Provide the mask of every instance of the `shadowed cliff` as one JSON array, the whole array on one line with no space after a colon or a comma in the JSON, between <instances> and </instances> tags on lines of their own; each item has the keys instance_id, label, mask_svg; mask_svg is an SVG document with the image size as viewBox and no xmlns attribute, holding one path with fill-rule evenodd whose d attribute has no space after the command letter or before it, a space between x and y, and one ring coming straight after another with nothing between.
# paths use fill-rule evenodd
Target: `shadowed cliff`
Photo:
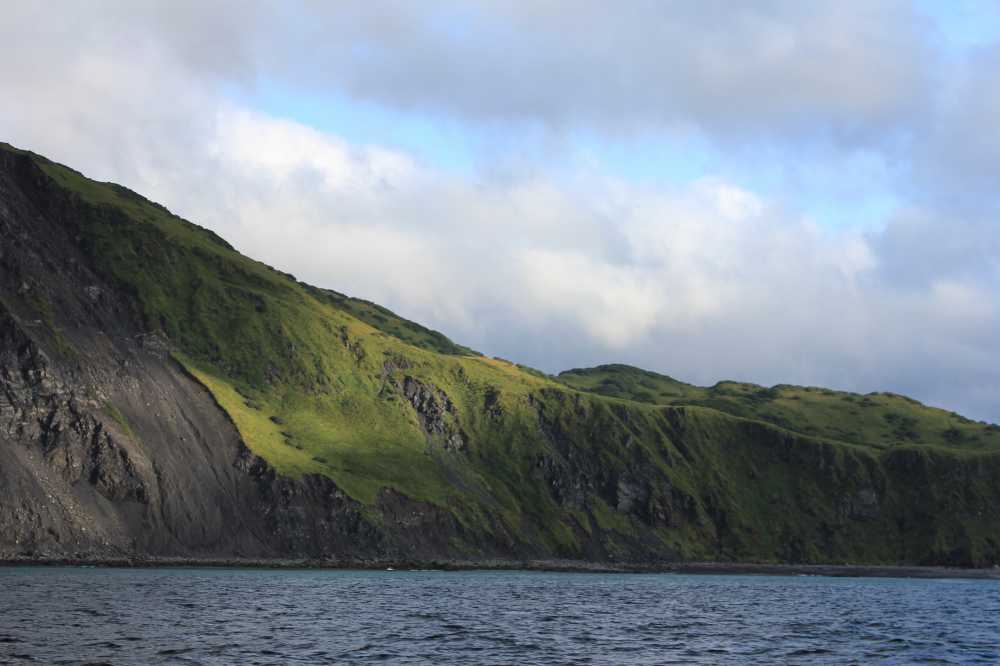
<instances>
[{"instance_id":1,"label":"shadowed cliff","mask_svg":"<svg viewBox=\"0 0 1000 666\"><path fill-rule=\"evenodd\" d=\"M658 375L636 379L618 365L552 378L497 359L489 359L372 303L307 285L237 253L226 241L124 188L96 182L36 155L0 145L0 557L105 559L127 557L324 559L338 561L557 558L646 563L692 560L986 565L1000 560L1000 440L991 428L911 403L863 405L864 395L821 406L797 387L699 389Z\"/></svg>"}]
</instances>

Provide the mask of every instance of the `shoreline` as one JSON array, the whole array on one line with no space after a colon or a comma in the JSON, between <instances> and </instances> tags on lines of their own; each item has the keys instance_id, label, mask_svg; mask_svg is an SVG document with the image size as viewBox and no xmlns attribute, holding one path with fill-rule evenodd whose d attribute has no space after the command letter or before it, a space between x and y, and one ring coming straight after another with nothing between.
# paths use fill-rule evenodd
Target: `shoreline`
<instances>
[{"instance_id":1,"label":"shoreline","mask_svg":"<svg viewBox=\"0 0 1000 666\"><path fill-rule=\"evenodd\" d=\"M1000 567L980 568L904 565L802 564L717 562L635 563L616 563L569 560L427 560L324 560L209 558L105 558L99 559L15 557L0 559L0 567L176 568L209 569L219 568L289 570L430 571L500 571L585 573L792 576L820 576L824 577L1000 580Z\"/></svg>"}]
</instances>

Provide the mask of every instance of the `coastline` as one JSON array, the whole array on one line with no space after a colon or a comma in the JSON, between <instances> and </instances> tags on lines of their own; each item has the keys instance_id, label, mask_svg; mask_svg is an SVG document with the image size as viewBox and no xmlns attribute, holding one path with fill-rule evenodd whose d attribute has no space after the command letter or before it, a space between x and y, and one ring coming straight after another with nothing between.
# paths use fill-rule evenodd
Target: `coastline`
<instances>
[{"instance_id":1,"label":"coastline","mask_svg":"<svg viewBox=\"0 0 1000 666\"><path fill-rule=\"evenodd\" d=\"M572 560L437 560L424 561L408 560L351 560L200 558L57 558L16 557L0 559L0 567L88 567L111 568L238 568L246 569L416 571L506 571L584 573L723 575L806 576L865 578L902 578L1000 580L1000 567L980 568L904 565L802 564L715 562L635 563L615 563Z\"/></svg>"}]
</instances>

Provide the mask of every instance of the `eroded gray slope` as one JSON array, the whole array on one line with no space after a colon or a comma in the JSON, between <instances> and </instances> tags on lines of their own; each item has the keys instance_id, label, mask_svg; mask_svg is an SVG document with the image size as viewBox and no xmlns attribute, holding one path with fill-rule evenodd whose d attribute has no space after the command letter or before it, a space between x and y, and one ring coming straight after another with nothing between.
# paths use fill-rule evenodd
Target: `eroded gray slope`
<instances>
[{"instance_id":1,"label":"eroded gray slope","mask_svg":"<svg viewBox=\"0 0 1000 666\"><path fill-rule=\"evenodd\" d=\"M0 558L30 557L95 559L140 556L185 557L402 557L419 555L423 547L441 549L434 537L404 535L420 531L424 519L447 541L451 527L439 512L387 493L380 505L379 528L328 479L308 476L300 480L282 478L246 449L232 423L207 392L171 359L165 340L144 333L128 297L103 282L74 243L74 201L52 188L29 159L0 151ZM385 530L398 512L417 517L411 528Z\"/></svg>"},{"instance_id":2,"label":"eroded gray slope","mask_svg":"<svg viewBox=\"0 0 1000 666\"><path fill-rule=\"evenodd\" d=\"M555 557L651 564L690 559L990 565L1000 561L1000 455L902 446L885 451L822 440L705 408L661 407L588 395L547 382L504 383L512 370L484 372L485 391L468 381L463 360L435 357L367 330L368 347L345 333L304 341L320 345L291 355L284 324L323 329L336 314L307 299L289 278L242 269L254 265L217 239L184 247L143 221L154 204L128 211L136 195L74 176L49 162L0 147L0 557L109 559L127 557L410 559ZM345 379L384 389L391 376L396 395L359 391L353 396L385 416L402 411L429 437L423 459L386 460L377 440L362 443L374 492L347 497L329 476L282 477L245 447L228 417L167 353L171 343L184 353L205 353L222 376L248 362L262 370L261 396L281 388L272 366L346 348L340 363L328 363L317 386ZM265 330L240 281L263 278L276 288L266 305L285 314ZM405 495L430 478L463 490L416 502ZM209 233L174 218L159 221L181 235ZM214 352L241 333L245 343L230 360ZM197 277L214 281L214 290L180 293ZM300 293L299 308L279 310L281 294ZM219 311L245 315L216 317L210 336L197 326ZM406 356L428 361L422 375ZM115 196L80 199L93 190ZM173 328L161 325L167 312L174 317ZM238 401L226 408L236 415L245 403ZM116 288L100 277L117 273ZM408 464L424 464L419 475Z\"/></svg>"}]
</instances>

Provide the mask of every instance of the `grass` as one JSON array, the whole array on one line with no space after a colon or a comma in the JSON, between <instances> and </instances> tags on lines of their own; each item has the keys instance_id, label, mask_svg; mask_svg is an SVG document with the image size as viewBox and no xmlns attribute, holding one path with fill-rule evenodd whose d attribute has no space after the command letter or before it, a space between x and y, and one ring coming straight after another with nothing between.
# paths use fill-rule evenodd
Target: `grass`
<instances>
[{"instance_id":1,"label":"grass","mask_svg":"<svg viewBox=\"0 0 1000 666\"><path fill-rule=\"evenodd\" d=\"M484 357L372 303L302 284L286 274L236 253L223 239L120 186L91 181L75 171L33 155L54 190L73 199L72 232L97 269L132 299L147 328L168 337L176 358L207 389L232 420L248 447L286 477L323 474L370 509L386 487L451 511L467 533L455 551L478 553L482 542L506 533L532 552L579 558L586 540L600 541L606 552L623 559L643 549L697 559L905 561L927 551L945 559L956 542L969 543L969 558L988 561L996 520L978 509L1000 499L994 480L1000 430L890 394L857 395L803 387L762 387L728 381L702 388L624 365L564 372L558 379L502 359ZM427 431L401 387L407 378L430 388L447 432L460 432L466 445L462 452L446 449L443 434ZM843 519L854 498L877 491L888 517L871 524ZM893 551L901 530L893 515L910 516L915 506L922 512L924 541ZM633 512L618 511L624 487L637 495ZM923 495L909 495L914 470L926 475ZM126 429L112 405L106 413Z\"/></svg>"},{"instance_id":2,"label":"grass","mask_svg":"<svg viewBox=\"0 0 1000 666\"><path fill-rule=\"evenodd\" d=\"M348 296L332 290L303 285L320 300L328 302L375 328L411 345L444 354L457 355L480 355L478 352L454 343L440 332L429 329L415 322L403 318L384 307L369 301Z\"/></svg>"},{"instance_id":3,"label":"grass","mask_svg":"<svg viewBox=\"0 0 1000 666\"><path fill-rule=\"evenodd\" d=\"M109 401L104 401L103 408L104 413L111 417L128 437L135 441L139 441L137 435L126 418L114 404Z\"/></svg>"},{"instance_id":4,"label":"grass","mask_svg":"<svg viewBox=\"0 0 1000 666\"><path fill-rule=\"evenodd\" d=\"M558 379L570 387L607 396L653 404L677 406L687 405L707 407L736 416L760 420L803 434L883 449L904 445L916 445L985 451L1000 450L1000 426L970 420L952 412L924 405L907 397L889 393L858 394L813 387L782 385L767 388L753 384L728 381L720 382L711 387L700 387L684 383L667 376L624 365L605 365L594 368L570 370L560 374Z\"/></svg>"}]
</instances>

